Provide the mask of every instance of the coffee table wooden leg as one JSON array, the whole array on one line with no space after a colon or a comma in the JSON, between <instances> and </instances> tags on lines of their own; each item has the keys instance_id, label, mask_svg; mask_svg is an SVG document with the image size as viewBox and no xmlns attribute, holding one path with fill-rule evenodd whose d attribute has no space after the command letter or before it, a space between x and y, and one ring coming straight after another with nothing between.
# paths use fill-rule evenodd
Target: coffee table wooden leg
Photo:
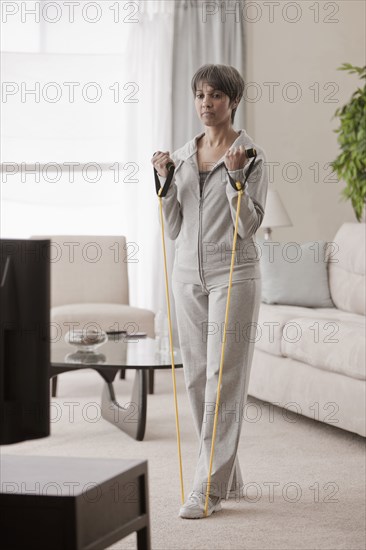
<instances>
[{"instance_id":1,"label":"coffee table wooden leg","mask_svg":"<svg viewBox=\"0 0 366 550\"><path fill-rule=\"evenodd\" d=\"M52 397L56 397L57 391L57 376L53 376L51 380L51 389L52 387L51 395Z\"/></svg>"},{"instance_id":2,"label":"coffee table wooden leg","mask_svg":"<svg viewBox=\"0 0 366 550\"><path fill-rule=\"evenodd\" d=\"M150 369L149 372L149 394L154 394L154 377L155 371L154 369Z\"/></svg>"},{"instance_id":3,"label":"coffee table wooden leg","mask_svg":"<svg viewBox=\"0 0 366 550\"><path fill-rule=\"evenodd\" d=\"M113 383L109 382L104 385L101 402L101 413L102 417L110 422L127 434L139 441L143 441L146 425L147 401L148 373L147 369L136 369L131 400L124 407L117 402L114 390Z\"/></svg>"}]
</instances>

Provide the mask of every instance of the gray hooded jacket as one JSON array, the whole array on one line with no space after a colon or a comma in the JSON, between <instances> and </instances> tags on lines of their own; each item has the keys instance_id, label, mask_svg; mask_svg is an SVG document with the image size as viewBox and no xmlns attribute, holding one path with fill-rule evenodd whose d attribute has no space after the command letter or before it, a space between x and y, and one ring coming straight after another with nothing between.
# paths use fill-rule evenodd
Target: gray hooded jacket
<instances>
[{"instance_id":1,"label":"gray hooded jacket","mask_svg":"<svg viewBox=\"0 0 366 550\"><path fill-rule=\"evenodd\" d=\"M205 133L201 133L170 155L175 164L174 176L166 196L162 198L165 231L168 238L175 241L175 258L172 277L178 281L203 285L207 282L220 284L228 282L231 259L238 193L232 186L222 157L212 168L206 179L200 196L199 174L197 160L197 140ZM268 173L264 151L252 139L244 130L237 130L241 133L232 145L236 147L243 145L246 149L254 147L257 151L255 164L245 185L244 192L241 196L241 201L233 276L233 280L260 278L259 249L253 236L261 224L264 215L268 184ZM228 173L234 180L243 182L252 159L242 169ZM162 186L166 178L159 177Z\"/></svg>"}]
</instances>

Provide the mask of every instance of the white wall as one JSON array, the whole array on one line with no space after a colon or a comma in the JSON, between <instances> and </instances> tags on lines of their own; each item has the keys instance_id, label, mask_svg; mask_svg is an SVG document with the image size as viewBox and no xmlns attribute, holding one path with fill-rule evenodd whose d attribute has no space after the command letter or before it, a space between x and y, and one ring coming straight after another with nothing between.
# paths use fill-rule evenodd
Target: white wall
<instances>
[{"instance_id":1,"label":"white wall","mask_svg":"<svg viewBox=\"0 0 366 550\"><path fill-rule=\"evenodd\" d=\"M361 83L358 77L336 69L345 62L360 66L365 65L365 35L366 3L358 0L327 2L303 1L299 2L268 2L280 5L274 8L273 23L269 17L269 9L264 2L248 2L253 8L248 9L246 19L247 43L246 55L247 61L246 82L255 82L263 97L256 102L246 103L247 131L266 151L268 161L279 163L274 172L273 188L279 193L293 223L293 227L275 229L272 236L274 240L300 242L319 238L331 240L342 222L357 222L350 201L344 202L340 195L345 182L339 182L326 163L333 161L338 154L337 134L332 131L340 125L333 116L336 109L349 101L352 94ZM286 101L281 94L289 82L296 82L303 95L298 102ZM298 182L290 181L296 178L296 168L289 167L286 180L286 163L296 163L302 171ZM266 82L278 83L274 90L274 101L269 100L269 87ZM248 88L248 97L255 98L255 85ZM295 98L295 87L288 87L288 94ZM319 99L315 100L314 84L319 90ZM286 18L295 20L298 14L300 21L289 23ZM319 182L315 177L315 166L318 166ZM261 5L262 13L256 11L255 6ZM320 22L314 21L317 9Z\"/></svg>"},{"instance_id":2,"label":"white wall","mask_svg":"<svg viewBox=\"0 0 366 550\"><path fill-rule=\"evenodd\" d=\"M246 0L247 11L240 14L246 18L246 57L245 80L256 84L246 90L250 99L258 89L262 95L259 100L245 103L247 132L267 151L267 161L280 164L274 167L274 188L279 192L293 222L293 227L275 229L273 239L302 241L321 238L331 240L339 226L346 221L356 221L350 202L341 200L340 192L345 183L338 182L327 164L338 155L337 135L333 131L339 124L332 118L336 109L347 101L360 82L356 76L337 70L342 62L365 65L365 2L356 0L328 2L303 0L296 2L281 1L271 2ZM114 104L111 100L90 105L65 105L65 119L54 116L61 111L52 103L46 118L38 111L46 106L34 104L31 98L24 105L16 95L2 106L3 127L2 161L45 161L116 162L139 162L135 152L128 151L122 156L122 119L142 106L144 90L139 90L140 105ZM28 176L26 189L17 176L2 185L3 214L2 235L8 237L27 237L47 226L50 232L72 231L93 231L101 234L127 230L130 216L137 217L124 195L129 184L113 185L110 170L98 184L85 184L78 175L77 185L63 181L56 184L35 184ZM11 81L76 81L106 81L104 88L116 81L127 82L133 79L128 70L121 76L122 53L127 45L127 26L102 25L111 18L104 17L85 41L79 38L93 26L83 26L83 31L75 24L49 24L46 31L47 53L7 54L3 56L3 79ZM9 39L15 36L14 49L28 37L23 33L30 25L20 24L20 29L13 28L12 17L3 28ZM298 102L286 101L282 94L290 82L296 82L303 95ZM269 96L270 86L263 83L276 83L273 102ZM70 205L69 216L65 221L64 201ZM302 171L298 182L290 181L296 174L296 168ZM27 46L29 51L37 51L37 41ZM88 122L84 115L89 106L92 114ZM319 91L319 99L315 98L314 84ZM97 193L102 185L104 193L102 197ZM290 163L295 163L295 168L286 170ZM289 94L294 93L295 87L288 87ZM273 7L273 21L269 18ZM235 2L242 7L245 2ZM106 13L112 13L106 5Z\"/></svg>"}]
</instances>

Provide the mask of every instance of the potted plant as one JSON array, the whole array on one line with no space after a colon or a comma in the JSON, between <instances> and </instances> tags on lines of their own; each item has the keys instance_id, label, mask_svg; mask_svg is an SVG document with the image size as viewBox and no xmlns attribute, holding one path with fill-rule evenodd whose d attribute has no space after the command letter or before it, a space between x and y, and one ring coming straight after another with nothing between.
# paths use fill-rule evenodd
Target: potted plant
<instances>
[{"instance_id":1,"label":"potted plant","mask_svg":"<svg viewBox=\"0 0 366 550\"><path fill-rule=\"evenodd\" d=\"M363 88L358 88L353 94L349 102L341 108L337 109L333 117L339 116L340 122L340 127L333 132L338 133L338 142L341 148L341 151L337 158L330 164L339 179L345 180L346 186L340 193L346 199L350 199L358 222L362 221L364 214L366 199L366 82ZM351 73L357 73L361 79L366 79L366 67L357 67L345 62L344 64L336 70L345 70Z\"/></svg>"}]
</instances>

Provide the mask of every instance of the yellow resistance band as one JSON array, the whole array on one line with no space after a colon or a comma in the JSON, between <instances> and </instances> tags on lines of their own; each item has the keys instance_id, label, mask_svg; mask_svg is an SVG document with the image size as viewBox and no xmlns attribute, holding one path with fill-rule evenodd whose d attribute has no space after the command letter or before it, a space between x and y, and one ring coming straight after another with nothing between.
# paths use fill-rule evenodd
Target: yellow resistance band
<instances>
[{"instance_id":1,"label":"yellow resistance band","mask_svg":"<svg viewBox=\"0 0 366 550\"><path fill-rule=\"evenodd\" d=\"M181 494L182 504L184 504L184 490L182 468L182 464L180 440L180 434L178 410L178 406L176 388L175 370L174 355L172 333L172 329L170 309L170 303L168 281L166 257L166 253L164 231L164 227L162 205L162 200L161 193L163 188L161 187L158 193L160 208L161 229L164 260L165 283L166 289L166 297L169 327L170 352L171 354L172 371L173 385L175 409L176 427L178 451Z\"/></svg>"},{"instance_id":2,"label":"yellow resistance band","mask_svg":"<svg viewBox=\"0 0 366 550\"><path fill-rule=\"evenodd\" d=\"M205 517L207 517L209 493L211 482L211 475L214 452L215 439L216 435L218 411L220 398L221 384L223 368L226 339L226 333L229 309L232 281L232 276L234 264L236 245L238 225L241 201L241 197L243 193L242 185L239 181L235 183L238 190L238 197L233 244L229 280L224 327L221 353L220 367L217 390L217 397L215 411L213 431L211 449L209 469L206 495L204 513Z\"/></svg>"}]
</instances>

